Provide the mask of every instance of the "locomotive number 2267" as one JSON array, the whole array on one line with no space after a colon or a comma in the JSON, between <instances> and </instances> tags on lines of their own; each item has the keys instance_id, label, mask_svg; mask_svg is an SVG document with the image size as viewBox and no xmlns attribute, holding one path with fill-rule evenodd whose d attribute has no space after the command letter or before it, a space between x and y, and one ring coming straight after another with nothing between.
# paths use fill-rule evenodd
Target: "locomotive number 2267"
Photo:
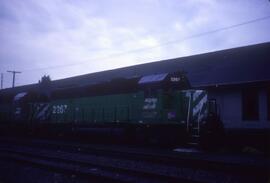
<instances>
[{"instance_id":1,"label":"locomotive number 2267","mask_svg":"<svg viewBox=\"0 0 270 183\"><path fill-rule=\"evenodd\" d=\"M55 114L62 114L66 111L67 107L67 105L54 105L52 108L52 113Z\"/></svg>"}]
</instances>

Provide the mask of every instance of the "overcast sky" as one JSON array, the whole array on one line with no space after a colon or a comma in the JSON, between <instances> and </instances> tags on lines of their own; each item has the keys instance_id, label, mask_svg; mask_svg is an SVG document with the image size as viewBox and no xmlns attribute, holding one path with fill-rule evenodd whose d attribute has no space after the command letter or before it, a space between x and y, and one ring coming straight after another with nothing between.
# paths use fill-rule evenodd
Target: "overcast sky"
<instances>
[{"instance_id":1,"label":"overcast sky","mask_svg":"<svg viewBox=\"0 0 270 183\"><path fill-rule=\"evenodd\" d=\"M4 87L11 87L12 77L6 70L17 70L23 73L16 76L16 85L35 83L45 74L50 75L53 80L104 70L172 58L254 44L270 41L270 18L262 20L225 30L198 36L203 33L239 24L263 17L270 16L270 0L264 0L143 0L65 0L0 0L0 72L4 74Z\"/></svg>"}]
</instances>

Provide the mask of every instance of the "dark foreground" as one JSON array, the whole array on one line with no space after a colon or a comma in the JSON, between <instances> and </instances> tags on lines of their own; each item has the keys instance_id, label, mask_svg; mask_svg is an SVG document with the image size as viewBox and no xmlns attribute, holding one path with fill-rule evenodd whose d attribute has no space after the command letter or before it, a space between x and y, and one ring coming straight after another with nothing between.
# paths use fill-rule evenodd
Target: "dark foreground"
<instances>
[{"instance_id":1,"label":"dark foreground","mask_svg":"<svg viewBox=\"0 0 270 183\"><path fill-rule=\"evenodd\" d=\"M270 159L260 154L248 154L216 153L204 152L191 148L163 149L152 147L135 147L119 145L83 144L60 141L23 139L0 138L0 182L7 183L28 182L26 183L37 182L43 183L52 182L120 182L220 182L224 182L228 183L237 182L259 182L266 182L270 180L269 175L269 171Z\"/></svg>"}]
</instances>

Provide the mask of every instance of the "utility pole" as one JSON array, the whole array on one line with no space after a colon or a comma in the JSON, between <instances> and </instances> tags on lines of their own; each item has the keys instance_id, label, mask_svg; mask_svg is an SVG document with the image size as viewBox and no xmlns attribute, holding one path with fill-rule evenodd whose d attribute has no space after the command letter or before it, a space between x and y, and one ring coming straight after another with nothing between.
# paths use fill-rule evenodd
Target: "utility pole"
<instances>
[{"instance_id":1,"label":"utility pole","mask_svg":"<svg viewBox=\"0 0 270 183\"><path fill-rule=\"evenodd\" d=\"M3 89L3 77L4 77L2 72L1 75L1 89Z\"/></svg>"},{"instance_id":2,"label":"utility pole","mask_svg":"<svg viewBox=\"0 0 270 183\"><path fill-rule=\"evenodd\" d=\"M13 82L12 86L14 89L15 83L15 75L19 73L22 73L18 71L6 71L12 73L13 75Z\"/></svg>"}]
</instances>

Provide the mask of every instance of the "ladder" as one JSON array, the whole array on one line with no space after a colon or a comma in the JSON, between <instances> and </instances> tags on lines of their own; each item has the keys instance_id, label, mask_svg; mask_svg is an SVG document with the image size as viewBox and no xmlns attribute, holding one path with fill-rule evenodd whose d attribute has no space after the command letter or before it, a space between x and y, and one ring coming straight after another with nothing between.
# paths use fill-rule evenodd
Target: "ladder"
<instances>
[{"instance_id":1,"label":"ladder","mask_svg":"<svg viewBox=\"0 0 270 183\"><path fill-rule=\"evenodd\" d=\"M199 124L198 122L196 123L192 123L191 127L190 125L189 133L189 137L188 144L194 146L195 146L199 145L200 135L200 131Z\"/></svg>"},{"instance_id":2,"label":"ladder","mask_svg":"<svg viewBox=\"0 0 270 183\"><path fill-rule=\"evenodd\" d=\"M189 128L189 132L188 130L189 136L188 145L194 146L198 146L200 141L200 122L199 118L200 119L198 116L198 119L192 121L191 123L190 121ZM200 117L201 110L199 113L199 115Z\"/></svg>"}]
</instances>

